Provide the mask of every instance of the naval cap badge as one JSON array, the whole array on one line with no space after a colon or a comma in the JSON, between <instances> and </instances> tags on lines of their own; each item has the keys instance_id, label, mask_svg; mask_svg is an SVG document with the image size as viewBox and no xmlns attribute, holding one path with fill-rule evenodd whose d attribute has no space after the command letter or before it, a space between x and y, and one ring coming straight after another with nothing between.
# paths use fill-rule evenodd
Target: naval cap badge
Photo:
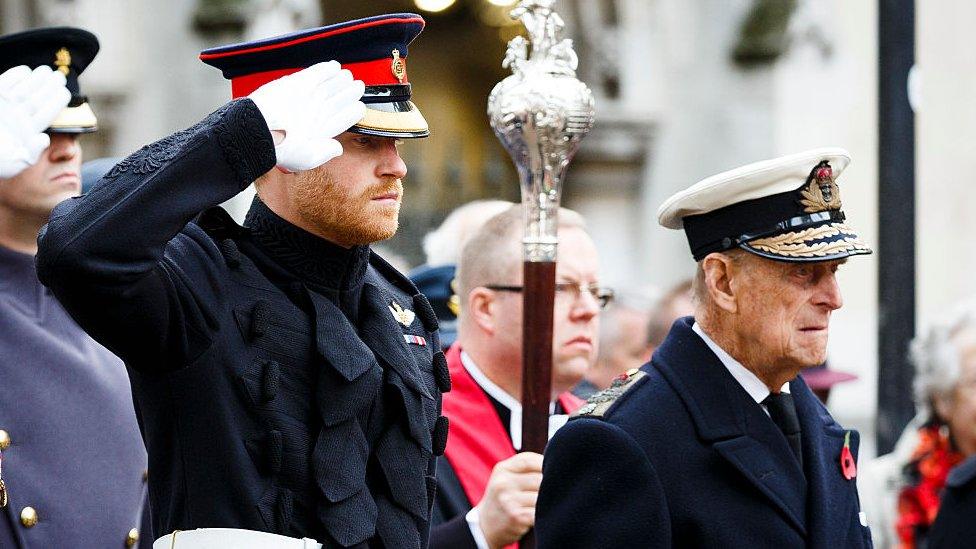
<instances>
[{"instance_id":1,"label":"naval cap badge","mask_svg":"<svg viewBox=\"0 0 976 549\"><path fill-rule=\"evenodd\" d=\"M808 213L815 213L830 210L841 210L841 201L839 188L834 179L833 170L828 161L822 160L812 171L805 187L800 192L803 197L799 202L804 207L804 211Z\"/></svg>"},{"instance_id":2,"label":"naval cap badge","mask_svg":"<svg viewBox=\"0 0 976 549\"><path fill-rule=\"evenodd\" d=\"M399 49L392 49L392 58L393 56L391 67L392 72L399 82L403 83L406 74L405 63L405 59L401 58Z\"/></svg>"},{"instance_id":3,"label":"naval cap badge","mask_svg":"<svg viewBox=\"0 0 976 549\"><path fill-rule=\"evenodd\" d=\"M396 301L391 301L389 309L397 321L405 327L409 327L415 319L416 315L412 310L402 308Z\"/></svg>"}]
</instances>

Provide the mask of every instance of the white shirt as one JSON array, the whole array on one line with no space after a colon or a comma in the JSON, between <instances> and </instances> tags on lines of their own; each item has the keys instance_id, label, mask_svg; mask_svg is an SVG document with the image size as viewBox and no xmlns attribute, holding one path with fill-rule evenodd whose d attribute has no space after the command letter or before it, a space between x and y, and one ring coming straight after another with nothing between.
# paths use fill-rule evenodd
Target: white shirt
<instances>
[{"instance_id":1,"label":"white shirt","mask_svg":"<svg viewBox=\"0 0 976 549\"><path fill-rule=\"evenodd\" d=\"M460 357L462 365L480 387L491 397L507 408L511 414L508 429L513 445L517 452L521 447L522 439L522 408L520 402L490 380L477 366L468 354L462 350ZM475 506L464 516L475 542L479 549L489 549L488 543L480 526L480 516ZM555 408L555 403L550 403L549 430L548 437L551 439L555 432L567 422L569 417L567 414L554 414Z\"/></svg>"},{"instance_id":2,"label":"white shirt","mask_svg":"<svg viewBox=\"0 0 976 549\"><path fill-rule=\"evenodd\" d=\"M760 404L768 397L771 391L758 377L730 355L716 343L701 329L696 321L692 327L693 331L698 334L709 348L719 359L735 379L750 396L754 400ZM789 384L785 382L780 391L789 394ZM769 415L764 404L763 409Z\"/></svg>"}]
</instances>

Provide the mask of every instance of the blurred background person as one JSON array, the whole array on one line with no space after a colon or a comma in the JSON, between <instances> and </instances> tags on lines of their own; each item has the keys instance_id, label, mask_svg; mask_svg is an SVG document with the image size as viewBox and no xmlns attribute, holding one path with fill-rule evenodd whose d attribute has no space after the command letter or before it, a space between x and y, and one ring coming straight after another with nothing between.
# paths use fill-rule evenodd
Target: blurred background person
<instances>
[{"instance_id":1,"label":"blurred background person","mask_svg":"<svg viewBox=\"0 0 976 549\"><path fill-rule=\"evenodd\" d=\"M542 455L529 452L515 454L521 448L522 338L522 206L514 206L487 221L466 244L459 260L458 287L461 298L459 338L446 354L453 389L444 395L443 412L451 423L444 459L437 461L437 486L430 548L500 548L518 541L534 523L535 499L541 479ZM559 212L559 238L553 334L552 414L550 421L550 437L583 402L568 392L594 362L599 346L599 312L613 294L599 285L598 251L585 229L582 216L565 208Z\"/></svg>"},{"instance_id":2,"label":"blurred background person","mask_svg":"<svg viewBox=\"0 0 976 549\"><path fill-rule=\"evenodd\" d=\"M820 400L822 403L827 404L832 387L837 384L857 380L858 376L853 374L831 369L828 361L823 364L806 369L800 372L800 374L809 387Z\"/></svg>"},{"instance_id":3,"label":"blurred background person","mask_svg":"<svg viewBox=\"0 0 976 549\"><path fill-rule=\"evenodd\" d=\"M0 81L9 83L7 70L16 65L18 71L54 77L63 91L61 107L52 110L47 120L35 120L31 135L13 144L32 150L31 157L18 173L3 170L0 176L0 358L0 449L2 468L0 507L9 520L0 520L0 547L132 547L141 540L146 548L153 541L145 508L147 455L138 428L127 374L122 361L87 335L73 320L50 291L39 283L35 269L38 233L57 204L80 194L82 152L78 136L96 131L98 122L77 81L99 50L98 38L83 29L59 27L37 29L0 37ZM12 89L0 83L0 104L22 95L35 104L1 112L0 126L43 111L47 93L25 81Z\"/></svg>"},{"instance_id":4,"label":"blurred background person","mask_svg":"<svg viewBox=\"0 0 976 549\"><path fill-rule=\"evenodd\" d=\"M671 328L674 321L682 317L694 315L694 307L692 287L692 279L688 278L679 282L666 291L656 303L651 315L646 337L648 346L651 354L664 340Z\"/></svg>"},{"instance_id":5,"label":"blurred background person","mask_svg":"<svg viewBox=\"0 0 976 549\"><path fill-rule=\"evenodd\" d=\"M880 457L866 464L859 483L862 503L873 532L876 548L908 548L925 547L929 532L939 510L941 498L949 471L966 457L976 453L976 302L970 300L948 318L935 323L911 343L911 355L915 368L914 388L918 414L905 430L892 453Z\"/></svg>"},{"instance_id":6,"label":"blurred background person","mask_svg":"<svg viewBox=\"0 0 976 549\"><path fill-rule=\"evenodd\" d=\"M573 389L573 394L585 400L597 392L609 387L614 378L632 368L636 368L649 360L652 349L646 338L652 313L651 306L654 297L649 290L641 291L632 290L615 292L613 301L600 314L600 346L598 356L594 365L585 372L583 380Z\"/></svg>"},{"instance_id":7,"label":"blurred background person","mask_svg":"<svg viewBox=\"0 0 976 549\"><path fill-rule=\"evenodd\" d=\"M512 207L514 203L502 200L475 200L462 205L451 212L437 228L423 237L425 263L410 272L408 276L422 293L428 298L438 318L440 333L440 341L443 348L447 349L457 339L457 319L459 303L455 286L456 265L464 245L486 221Z\"/></svg>"}]
</instances>

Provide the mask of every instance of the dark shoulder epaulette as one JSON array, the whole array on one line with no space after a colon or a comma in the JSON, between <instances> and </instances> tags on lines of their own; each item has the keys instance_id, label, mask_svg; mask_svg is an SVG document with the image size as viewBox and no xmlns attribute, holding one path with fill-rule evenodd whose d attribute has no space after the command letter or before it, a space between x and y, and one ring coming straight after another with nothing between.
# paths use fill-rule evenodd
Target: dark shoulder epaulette
<instances>
[{"instance_id":1,"label":"dark shoulder epaulette","mask_svg":"<svg viewBox=\"0 0 976 549\"><path fill-rule=\"evenodd\" d=\"M572 414L572 417L602 417L613 404L630 389L635 386L636 382L647 374L636 367L615 378L609 387L595 394L588 398L585 404Z\"/></svg>"}]
</instances>

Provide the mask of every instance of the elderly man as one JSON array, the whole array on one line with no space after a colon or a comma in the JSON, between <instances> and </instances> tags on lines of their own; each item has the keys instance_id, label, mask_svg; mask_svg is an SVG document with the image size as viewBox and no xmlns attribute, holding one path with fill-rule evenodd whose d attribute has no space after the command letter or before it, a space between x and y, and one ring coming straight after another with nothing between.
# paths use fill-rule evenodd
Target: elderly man
<instances>
[{"instance_id":1,"label":"elderly man","mask_svg":"<svg viewBox=\"0 0 976 549\"><path fill-rule=\"evenodd\" d=\"M709 178L670 198L660 209L659 220L667 228L684 229L697 264L695 316L678 320L650 363L630 373L580 409L578 418L559 431L547 449L536 523L539 547L804 547L824 549L871 547L870 533L859 510L855 481L858 434L839 427L797 374L802 368L824 362L830 314L843 304L835 272L848 256L871 252L845 223L837 180L850 158L843 149L821 149L746 166Z\"/></svg>"},{"instance_id":2,"label":"elderly man","mask_svg":"<svg viewBox=\"0 0 976 549\"><path fill-rule=\"evenodd\" d=\"M521 263L522 206L515 206L489 220L465 245L460 259L458 279L461 297L459 340L446 353L454 389L444 396L444 412L452 424L445 457L438 462L438 492L430 547L462 547L500 548L518 541L533 524L535 501L541 476L542 455L527 452L515 455L521 445L522 306ZM583 403L567 392L594 362L598 346L598 312L612 294L599 286L597 250L577 213L563 209L559 215L559 242L553 340L553 415L550 421L550 433L565 421L566 415Z\"/></svg>"},{"instance_id":3,"label":"elderly man","mask_svg":"<svg viewBox=\"0 0 976 549\"><path fill-rule=\"evenodd\" d=\"M406 71L408 45L425 26L418 15L396 13L205 51L200 58L224 71L236 98L193 127L145 147L116 165L86 197L59 205L41 238L37 272L89 332L126 360L150 458L149 485L157 544L164 547L289 547L348 546L422 547L427 544L435 459L446 443L447 422L439 416L441 395L450 382L430 306L408 280L371 252L369 244L395 234L407 169L397 150L398 139L427 136L427 123L412 102ZM215 206L256 181L257 196L242 228Z\"/></svg>"},{"instance_id":4,"label":"elderly man","mask_svg":"<svg viewBox=\"0 0 976 549\"><path fill-rule=\"evenodd\" d=\"M38 233L57 204L81 191L79 135L97 130L97 120L79 87L79 76L99 52L97 37L81 29L63 27L36 29L0 37L0 179L0 422L0 509L9 520L0 520L0 547L132 547L139 541L146 495L145 479L146 453L139 431L125 368L117 357L87 335L38 280L34 267ZM147 548L152 538L146 533L143 538Z\"/></svg>"}]
</instances>

